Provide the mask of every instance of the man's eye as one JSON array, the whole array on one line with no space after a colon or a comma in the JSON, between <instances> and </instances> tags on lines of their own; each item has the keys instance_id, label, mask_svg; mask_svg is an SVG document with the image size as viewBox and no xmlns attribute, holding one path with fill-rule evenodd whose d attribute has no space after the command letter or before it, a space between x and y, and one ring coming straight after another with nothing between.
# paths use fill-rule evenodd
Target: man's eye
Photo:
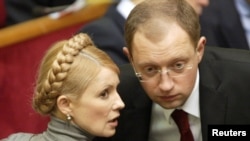
<instances>
[{"instance_id":1,"label":"man's eye","mask_svg":"<svg viewBox=\"0 0 250 141\"><path fill-rule=\"evenodd\" d=\"M148 75L154 74L156 72L157 68L155 67L148 67L144 68L144 73Z\"/></svg>"},{"instance_id":2,"label":"man's eye","mask_svg":"<svg viewBox=\"0 0 250 141\"><path fill-rule=\"evenodd\" d=\"M183 63L176 63L174 66L175 71L176 70L180 70L184 68L185 64Z\"/></svg>"},{"instance_id":3,"label":"man's eye","mask_svg":"<svg viewBox=\"0 0 250 141\"><path fill-rule=\"evenodd\" d=\"M104 90L100 95L100 97L104 99L108 98L109 94L108 90Z\"/></svg>"}]
</instances>

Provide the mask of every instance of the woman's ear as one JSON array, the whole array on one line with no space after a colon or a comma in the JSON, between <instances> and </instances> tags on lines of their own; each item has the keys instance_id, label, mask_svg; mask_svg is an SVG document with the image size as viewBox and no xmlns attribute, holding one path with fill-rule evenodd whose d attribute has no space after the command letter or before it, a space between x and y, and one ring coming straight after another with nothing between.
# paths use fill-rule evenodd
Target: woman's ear
<instances>
[{"instance_id":1,"label":"woman's ear","mask_svg":"<svg viewBox=\"0 0 250 141\"><path fill-rule=\"evenodd\" d=\"M69 114L71 111L70 104L71 100L66 96L64 95L62 95L58 97L57 100L57 106L60 111L65 115Z\"/></svg>"}]
</instances>

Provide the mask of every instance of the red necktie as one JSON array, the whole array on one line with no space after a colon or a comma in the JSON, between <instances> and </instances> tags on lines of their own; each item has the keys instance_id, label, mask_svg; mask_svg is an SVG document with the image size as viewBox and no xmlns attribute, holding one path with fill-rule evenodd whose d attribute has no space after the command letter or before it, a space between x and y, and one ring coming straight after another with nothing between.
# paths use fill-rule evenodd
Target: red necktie
<instances>
[{"instance_id":1,"label":"red necktie","mask_svg":"<svg viewBox=\"0 0 250 141\"><path fill-rule=\"evenodd\" d=\"M182 110L180 110L176 109L172 114L173 115L171 115L178 127L181 135L181 140L179 141L194 141L194 139L191 131L190 128L189 124L188 119L187 113Z\"/></svg>"}]
</instances>

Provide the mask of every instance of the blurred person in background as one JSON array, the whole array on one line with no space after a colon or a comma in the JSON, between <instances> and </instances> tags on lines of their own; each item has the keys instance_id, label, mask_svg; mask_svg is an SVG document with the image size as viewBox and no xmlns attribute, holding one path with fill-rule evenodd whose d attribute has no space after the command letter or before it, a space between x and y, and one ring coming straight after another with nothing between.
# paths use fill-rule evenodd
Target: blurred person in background
<instances>
[{"instance_id":1,"label":"blurred person in background","mask_svg":"<svg viewBox=\"0 0 250 141\"><path fill-rule=\"evenodd\" d=\"M194 9L197 14L200 15L203 13L203 9L209 5L209 0L186 0Z\"/></svg>"},{"instance_id":2,"label":"blurred person in background","mask_svg":"<svg viewBox=\"0 0 250 141\"><path fill-rule=\"evenodd\" d=\"M134 7L136 5L145 0L120 0L118 3L116 2L110 6L106 13L105 13L103 17L87 24L82 27L78 32L87 33L90 35L97 46L99 48L106 52L115 62L117 64L122 64L127 63L129 62L127 58L124 54L121 48L125 46L124 35L124 24L126 19L130 12Z\"/></svg>"},{"instance_id":3,"label":"blurred person in background","mask_svg":"<svg viewBox=\"0 0 250 141\"><path fill-rule=\"evenodd\" d=\"M206 8L205 8L203 13L200 18L201 28L201 35L205 36L207 39L207 45L212 46L218 46L226 48L235 48L249 50L250 48L250 0L210 0L210 5Z\"/></svg>"}]
</instances>

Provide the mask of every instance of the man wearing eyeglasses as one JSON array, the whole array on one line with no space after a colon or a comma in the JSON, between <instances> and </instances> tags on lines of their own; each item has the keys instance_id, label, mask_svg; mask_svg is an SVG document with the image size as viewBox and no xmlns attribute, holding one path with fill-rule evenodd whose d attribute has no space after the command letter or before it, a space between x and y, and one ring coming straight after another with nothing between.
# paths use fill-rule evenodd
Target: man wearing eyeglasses
<instances>
[{"instance_id":1,"label":"man wearing eyeglasses","mask_svg":"<svg viewBox=\"0 0 250 141\"><path fill-rule=\"evenodd\" d=\"M183 111L188 118L189 132L189 141L209 141L208 137L211 136L208 125L235 125L250 124L250 114L249 110L250 106L250 52L241 50L211 47L205 48L206 38L200 36L200 28L198 16L192 8L183 0L146 0L134 8L127 19L125 25L125 32L126 46L124 50L130 61L130 65L125 65L121 66L121 81L118 90L126 106L122 112L116 134L112 139L106 140L119 141L183 141L188 138L182 137L179 127L172 113L179 110ZM184 126L184 120L180 126Z\"/></svg>"}]
</instances>

